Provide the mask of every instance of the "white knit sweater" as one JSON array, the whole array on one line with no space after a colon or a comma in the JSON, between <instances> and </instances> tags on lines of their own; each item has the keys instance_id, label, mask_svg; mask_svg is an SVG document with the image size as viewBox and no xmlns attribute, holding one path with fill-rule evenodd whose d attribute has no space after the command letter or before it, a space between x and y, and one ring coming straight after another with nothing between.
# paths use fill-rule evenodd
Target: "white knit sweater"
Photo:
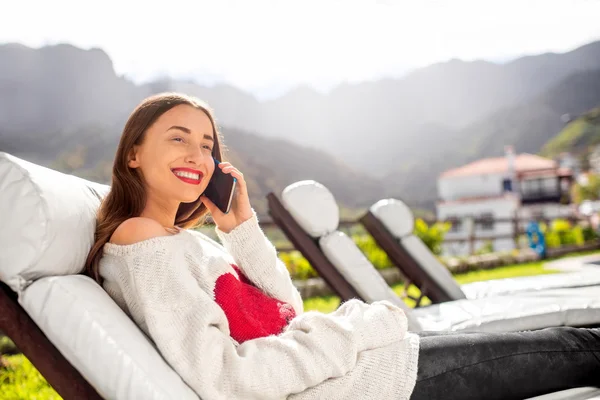
<instances>
[{"instance_id":1,"label":"white knit sweater","mask_svg":"<svg viewBox=\"0 0 600 400\"><path fill-rule=\"evenodd\" d=\"M357 300L348 301L331 314L302 311L302 301L283 263L278 259L275 249L262 232L255 216L227 234L217 230L224 247L198 232L184 230L172 236L157 237L129 245L106 244L100 264L105 289L111 296L153 340L166 360L182 378L203 400L222 399L409 399L416 380L419 341L417 336L407 332L406 318L402 310L387 302L379 302L369 305ZM215 280L227 272L236 275L232 267L234 262L253 284L266 294L291 305L297 314L282 333L245 341L240 344L231 337L227 317L214 298Z\"/></svg>"}]
</instances>

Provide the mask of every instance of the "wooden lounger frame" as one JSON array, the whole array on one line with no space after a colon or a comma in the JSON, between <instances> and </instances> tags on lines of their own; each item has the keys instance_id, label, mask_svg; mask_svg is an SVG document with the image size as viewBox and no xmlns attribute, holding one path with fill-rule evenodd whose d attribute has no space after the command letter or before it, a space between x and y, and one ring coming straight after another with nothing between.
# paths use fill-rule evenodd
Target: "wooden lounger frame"
<instances>
[{"instance_id":1,"label":"wooden lounger frame","mask_svg":"<svg viewBox=\"0 0 600 400\"><path fill-rule=\"evenodd\" d=\"M421 290L421 297L416 300L418 305L424 296L427 296L433 304L454 300L448 292L433 279L412 257L400 244L379 219L369 211L359 219L359 220L364 227L388 256L393 263L409 281L405 285L405 292L411 282Z\"/></svg>"},{"instance_id":2,"label":"wooden lounger frame","mask_svg":"<svg viewBox=\"0 0 600 400\"><path fill-rule=\"evenodd\" d=\"M269 213L273 221L285 234L292 243L297 248L333 291L344 301L354 298L363 299L359 296L357 291L339 272L331 263L323 253L315 239L309 236L286 209L274 193L267 194Z\"/></svg>"},{"instance_id":3,"label":"wooden lounger frame","mask_svg":"<svg viewBox=\"0 0 600 400\"><path fill-rule=\"evenodd\" d=\"M103 399L96 391L83 377L64 357L48 339L17 301L17 295L6 285L0 282L0 331L4 332L15 344L18 348L29 360L63 399L68 400L81 400L85 399L96 400Z\"/></svg>"}]
</instances>

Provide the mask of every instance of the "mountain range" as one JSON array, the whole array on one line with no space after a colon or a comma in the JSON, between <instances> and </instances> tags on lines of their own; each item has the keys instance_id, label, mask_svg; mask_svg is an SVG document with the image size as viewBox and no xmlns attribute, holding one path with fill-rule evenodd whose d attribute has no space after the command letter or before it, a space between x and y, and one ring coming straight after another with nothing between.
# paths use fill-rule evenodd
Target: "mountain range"
<instances>
[{"instance_id":1,"label":"mountain range","mask_svg":"<svg viewBox=\"0 0 600 400\"><path fill-rule=\"evenodd\" d=\"M506 144L513 144L518 152L537 152L562 129L561 115L576 115L600 105L600 42L594 42L563 54L546 54L524 57L505 64L453 60L417 70L401 78L339 85L325 95L303 85L276 99L262 102L251 95L228 85L209 87L168 78L141 85L116 75L110 57L100 49L85 50L62 44L34 49L15 43L0 45L0 149L77 174L107 180L110 172L109 167L120 132L128 114L141 99L153 93L165 91L182 91L203 98L214 108L232 158L252 181L251 192L258 200L269 190L279 190L298 179L315 178L330 187L341 203L350 207L364 207L385 196L398 196L414 206L433 208L436 198L436 178L441 172L478 158L500 155Z\"/></svg>"}]
</instances>

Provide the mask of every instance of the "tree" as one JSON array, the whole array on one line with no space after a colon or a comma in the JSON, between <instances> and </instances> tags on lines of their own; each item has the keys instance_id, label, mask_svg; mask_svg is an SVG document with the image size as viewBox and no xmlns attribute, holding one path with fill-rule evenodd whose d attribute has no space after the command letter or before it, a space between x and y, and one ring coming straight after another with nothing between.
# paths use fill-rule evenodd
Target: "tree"
<instances>
[{"instance_id":1,"label":"tree","mask_svg":"<svg viewBox=\"0 0 600 400\"><path fill-rule=\"evenodd\" d=\"M441 254L442 250L442 246L445 235L451 227L451 224L446 222L439 222L435 223L430 226L423 220L420 218L416 218L415 223L414 234L421 239L424 243L431 251L433 253L437 255Z\"/></svg>"},{"instance_id":2,"label":"tree","mask_svg":"<svg viewBox=\"0 0 600 400\"><path fill-rule=\"evenodd\" d=\"M581 171L586 171L590 170L591 166L589 158L590 154L590 150L589 147L582 151L579 155L579 160L578 160L580 165Z\"/></svg>"},{"instance_id":3,"label":"tree","mask_svg":"<svg viewBox=\"0 0 600 400\"><path fill-rule=\"evenodd\" d=\"M600 176L592 173L588 173L584 178L575 184L573 186L572 198L574 203L579 204L586 200L600 200Z\"/></svg>"}]
</instances>

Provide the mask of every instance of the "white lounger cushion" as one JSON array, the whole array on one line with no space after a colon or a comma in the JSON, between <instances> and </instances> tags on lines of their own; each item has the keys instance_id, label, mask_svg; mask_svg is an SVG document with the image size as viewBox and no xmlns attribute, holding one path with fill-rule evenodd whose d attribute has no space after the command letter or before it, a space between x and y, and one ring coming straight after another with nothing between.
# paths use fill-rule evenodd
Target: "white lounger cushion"
<instances>
[{"instance_id":1,"label":"white lounger cushion","mask_svg":"<svg viewBox=\"0 0 600 400\"><path fill-rule=\"evenodd\" d=\"M23 160L8 154L0 152L0 220L2 224L0 231L0 241L2 248L0 255L0 280L8 284L14 292L19 292L36 279L48 276L75 274L81 272L93 242L95 226L95 214L100 204L101 199L108 191L108 187L49 169Z\"/></svg>"},{"instance_id":2,"label":"white lounger cushion","mask_svg":"<svg viewBox=\"0 0 600 400\"><path fill-rule=\"evenodd\" d=\"M421 329L416 321L412 318L411 310L393 291L380 274L350 238L342 232L337 231L320 238L319 243L322 250L325 255L341 274L356 290L362 299L370 303L379 300L387 300L404 309L407 315L409 324L409 330L417 331Z\"/></svg>"},{"instance_id":3,"label":"white lounger cushion","mask_svg":"<svg viewBox=\"0 0 600 400\"><path fill-rule=\"evenodd\" d=\"M414 215L408 206L402 201L395 199L384 199L379 201L370 207L370 212L377 217L390 233L397 238L401 238L413 234L414 228Z\"/></svg>"},{"instance_id":4,"label":"white lounger cushion","mask_svg":"<svg viewBox=\"0 0 600 400\"><path fill-rule=\"evenodd\" d=\"M592 267L576 272L560 273L527 277L511 278L477 282L461 285L462 290L468 299L472 299L511 294L522 292L535 291L539 291L562 288L573 288L589 286L600 286L600 267Z\"/></svg>"},{"instance_id":5,"label":"white lounger cushion","mask_svg":"<svg viewBox=\"0 0 600 400\"><path fill-rule=\"evenodd\" d=\"M600 325L600 287L592 286L574 289L558 289L535 292L523 292L508 296L503 296L470 300L451 301L412 310L414 316L425 331L470 331L503 332L539 329L556 326L573 326Z\"/></svg>"},{"instance_id":6,"label":"white lounger cushion","mask_svg":"<svg viewBox=\"0 0 600 400\"><path fill-rule=\"evenodd\" d=\"M167 364L140 329L134 324L98 284L89 278L81 275L73 275L39 279L20 294L19 302L50 340L66 358L105 399L183 400L198 400L197 396Z\"/></svg>"},{"instance_id":7,"label":"white lounger cushion","mask_svg":"<svg viewBox=\"0 0 600 400\"><path fill-rule=\"evenodd\" d=\"M600 400L600 389L591 387L586 387L584 388L579 388L562 391L533 398L528 399L530 400Z\"/></svg>"},{"instance_id":8,"label":"white lounger cushion","mask_svg":"<svg viewBox=\"0 0 600 400\"><path fill-rule=\"evenodd\" d=\"M284 206L306 233L314 238L317 238L337 230L339 223L339 209L334 197L330 191L320 183L311 180L307 180L294 183L285 188L282 193L281 201Z\"/></svg>"}]
</instances>

